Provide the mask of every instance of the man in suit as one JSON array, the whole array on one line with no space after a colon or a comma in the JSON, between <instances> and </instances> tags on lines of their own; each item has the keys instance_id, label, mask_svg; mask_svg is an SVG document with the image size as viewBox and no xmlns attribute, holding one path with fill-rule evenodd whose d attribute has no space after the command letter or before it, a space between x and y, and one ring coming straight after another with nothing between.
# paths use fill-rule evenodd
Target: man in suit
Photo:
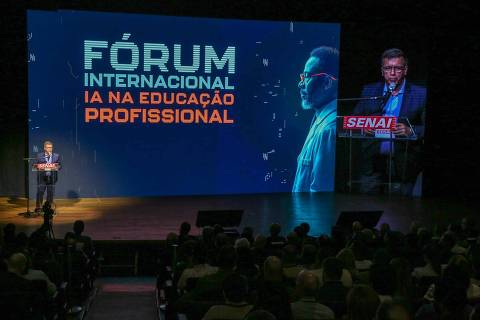
<instances>
[{"instance_id":1,"label":"man in suit","mask_svg":"<svg viewBox=\"0 0 480 320\"><path fill-rule=\"evenodd\" d=\"M47 200L51 205L53 202L55 184L58 180L58 176L57 171L37 171L37 186L36 207L35 212L39 212L41 211L45 189L47 192ZM53 143L49 141L44 141L44 151L37 154L37 156L35 164L57 164L58 168L60 168L61 162L60 155L56 153L53 153Z\"/></svg>"},{"instance_id":2,"label":"man in suit","mask_svg":"<svg viewBox=\"0 0 480 320\"><path fill-rule=\"evenodd\" d=\"M393 48L385 51L381 58L381 73L384 81L366 85L362 91L362 97L384 96L384 99L374 100L362 100L354 109L354 115L373 116L394 116L400 118L392 134L399 138L418 137L416 141L396 141L392 146L388 140L382 141L375 139L369 139L361 142L360 181L360 192L369 193L377 193L382 191L382 183L388 182L388 164L390 151L393 151L392 180L398 187L398 192L405 195L411 195L417 176L422 171L421 158L425 121L426 88L411 83L406 80L408 69L408 59L402 50ZM375 136L374 130L366 129L366 135Z\"/></svg>"},{"instance_id":3,"label":"man in suit","mask_svg":"<svg viewBox=\"0 0 480 320\"><path fill-rule=\"evenodd\" d=\"M300 76L299 88L302 108L306 110L313 110L314 114L307 137L297 160L297 167L292 192L314 192L333 191L334 187L335 161L336 122L337 108L338 66L339 52L335 48L323 46L313 50L310 55Z\"/></svg>"}]
</instances>

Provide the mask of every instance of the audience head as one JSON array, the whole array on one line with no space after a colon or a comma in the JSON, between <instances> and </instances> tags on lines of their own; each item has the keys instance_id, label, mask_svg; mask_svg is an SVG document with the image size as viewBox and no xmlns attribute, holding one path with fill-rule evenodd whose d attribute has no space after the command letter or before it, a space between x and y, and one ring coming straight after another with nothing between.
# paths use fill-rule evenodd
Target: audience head
<instances>
[{"instance_id":1,"label":"audience head","mask_svg":"<svg viewBox=\"0 0 480 320\"><path fill-rule=\"evenodd\" d=\"M85 225L83 221L81 220L76 220L73 225L73 230L75 234L76 235L78 236L82 234L85 228Z\"/></svg>"},{"instance_id":2,"label":"audience head","mask_svg":"<svg viewBox=\"0 0 480 320\"><path fill-rule=\"evenodd\" d=\"M282 263L280 259L278 257L274 256L270 256L268 257L267 257L264 263L264 269L263 267L264 275L264 280L267 281L282 281L283 279L283 272Z\"/></svg>"},{"instance_id":3,"label":"audience head","mask_svg":"<svg viewBox=\"0 0 480 320\"><path fill-rule=\"evenodd\" d=\"M379 297L375 290L365 285L355 285L350 290L347 296L347 320L370 320L374 318L378 307L380 303Z\"/></svg>"},{"instance_id":4,"label":"audience head","mask_svg":"<svg viewBox=\"0 0 480 320\"><path fill-rule=\"evenodd\" d=\"M291 232L287 234L287 243L291 245L297 246L298 247L301 243L301 239L297 232Z\"/></svg>"},{"instance_id":5,"label":"audience head","mask_svg":"<svg viewBox=\"0 0 480 320\"><path fill-rule=\"evenodd\" d=\"M333 257L329 257L324 260L322 265L323 271L323 280L324 282L331 281L340 281L341 279L342 274L343 270L343 264L341 260L337 258Z\"/></svg>"},{"instance_id":6,"label":"audience head","mask_svg":"<svg viewBox=\"0 0 480 320\"><path fill-rule=\"evenodd\" d=\"M299 293L302 297L315 297L317 293L319 286L319 281L316 275L310 271L306 270L302 270L298 275L296 281L296 287Z\"/></svg>"},{"instance_id":7,"label":"audience head","mask_svg":"<svg viewBox=\"0 0 480 320\"><path fill-rule=\"evenodd\" d=\"M310 225L306 222L302 222L300 226L302 227L303 231L303 235L306 236L307 236L310 230Z\"/></svg>"},{"instance_id":8,"label":"audience head","mask_svg":"<svg viewBox=\"0 0 480 320\"><path fill-rule=\"evenodd\" d=\"M75 234L72 232L67 232L65 235L64 239L65 245L70 246L75 244Z\"/></svg>"},{"instance_id":9,"label":"audience head","mask_svg":"<svg viewBox=\"0 0 480 320\"><path fill-rule=\"evenodd\" d=\"M266 240L265 236L259 234L255 237L254 246L257 249L264 249L266 244Z\"/></svg>"},{"instance_id":10,"label":"audience head","mask_svg":"<svg viewBox=\"0 0 480 320\"><path fill-rule=\"evenodd\" d=\"M3 229L4 239L6 244L11 243L13 243L15 240L15 236L16 228L15 224L11 223L8 223Z\"/></svg>"},{"instance_id":11,"label":"audience head","mask_svg":"<svg viewBox=\"0 0 480 320\"><path fill-rule=\"evenodd\" d=\"M337 255L336 257L342 261L344 265L344 267L352 273L356 270L355 259L355 257L352 250L348 248L343 248L345 249L340 250Z\"/></svg>"},{"instance_id":12,"label":"audience head","mask_svg":"<svg viewBox=\"0 0 480 320\"><path fill-rule=\"evenodd\" d=\"M235 250L232 246L226 246L228 245L221 247L218 254L217 263L219 268L224 269L230 270L233 269L236 264L237 256Z\"/></svg>"},{"instance_id":13,"label":"audience head","mask_svg":"<svg viewBox=\"0 0 480 320\"><path fill-rule=\"evenodd\" d=\"M177 244L178 238L177 234L171 232L167 234L167 236L166 240L167 246L171 246L175 244Z\"/></svg>"},{"instance_id":14,"label":"audience head","mask_svg":"<svg viewBox=\"0 0 480 320\"><path fill-rule=\"evenodd\" d=\"M382 223L380 227L380 233L382 237L389 232L390 232L391 229L389 224L387 223Z\"/></svg>"},{"instance_id":15,"label":"audience head","mask_svg":"<svg viewBox=\"0 0 480 320\"><path fill-rule=\"evenodd\" d=\"M185 236L188 235L191 229L191 227L190 223L186 222L183 222L180 227L180 234L181 236Z\"/></svg>"},{"instance_id":16,"label":"audience head","mask_svg":"<svg viewBox=\"0 0 480 320\"><path fill-rule=\"evenodd\" d=\"M270 227L270 233L272 237L275 237L279 235L281 231L281 225L277 223L272 223Z\"/></svg>"},{"instance_id":17,"label":"audience head","mask_svg":"<svg viewBox=\"0 0 480 320\"><path fill-rule=\"evenodd\" d=\"M22 253L16 252L18 253L14 253L8 257L7 261L7 265L8 271L9 271L16 274L16 275L21 276L25 273L27 266L27 260L26 256Z\"/></svg>"},{"instance_id":18,"label":"audience head","mask_svg":"<svg viewBox=\"0 0 480 320\"><path fill-rule=\"evenodd\" d=\"M237 249L241 247L249 249L248 248L250 247L250 243L249 243L248 239L244 238L240 238L236 240L235 241L234 247Z\"/></svg>"},{"instance_id":19,"label":"audience head","mask_svg":"<svg viewBox=\"0 0 480 320\"><path fill-rule=\"evenodd\" d=\"M254 240L253 235L254 231L252 227L247 226L245 227L244 227L242 232L241 237L248 239L250 243L253 243Z\"/></svg>"},{"instance_id":20,"label":"audience head","mask_svg":"<svg viewBox=\"0 0 480 320\"><path fill-rule=\"evenodd\" d=\"M352 229L353 233L357 233L361 231L362 231L363 227L361 223L362 222L356 221L355 220L352 224Z\"/></svg>"},{"instance_id":21,"label":"audience head","mask_svg":"<svg viewBox=\"0 0 480 320\"><path fill-rule=\"evenodd\" d=\"M205 226L202 230L202 240L206 243L211 243L214 241L215 233L214 235L214 230L213 228L209 226Z\"/></svg>"},{"instance_id":22,"label":"audience head","mask_svg":"<svg viewBox=\"0 0 480 320\"><path fill-rule=\"evenodd\" d=\"M248 290L248 283L247 279L243 276L237 273L232 273L225 278L223 282L223 291L226 302L238 303L245 302L247 298Z\"/></svg>"},{"instance_id":23,"label":"audience head","mask_svg":"<svg viewBox=\"0 0 480 320\"><path fill-rule=\"evenodd\" d=\"M224 233L224 228L219 224L215 224L213 228L214 228L214 234L216 235L220 233Z\"/></svg>"}]
</instances>

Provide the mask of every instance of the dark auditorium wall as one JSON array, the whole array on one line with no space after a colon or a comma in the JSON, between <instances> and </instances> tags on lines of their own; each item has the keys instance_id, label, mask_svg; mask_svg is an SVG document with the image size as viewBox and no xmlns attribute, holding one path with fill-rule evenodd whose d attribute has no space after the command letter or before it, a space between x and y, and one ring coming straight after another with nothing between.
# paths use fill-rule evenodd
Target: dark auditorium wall
<instances>
[{"instance_id":1,"label":"dark auditorium wall","mask_svg":"<svg viewBox=\"0 0 480 320\"><path fill-rule=\"evenodd\" d=\"M341 55L341 80L340 97L350 97L358 95L362 84L378 79L378 55L386 48L397 45L405 49L411 61L409 79L427 80L428 94L424 189L425 196L451 195L460 200L474 202L480 193L477 184L478 166L472 150L478 147L480 111L475 88L479 75L480 38L477 24L480 11L465 3L441 5L436 1L391 1L355 0L303 1L245 0L227 1L185 0L155 1L72 1L63 0L59 1L29 1L28 5L24 2L11 1L3 11L7 18L2 20L2 28L7 36L3 45L4 51L0 58L2 69L1 90L5 93L0 116L0 195L23 195L24 169L21 158L25 150L26 114L27 97L26 78L27 73L25 31L25 13L27 8L49 10L64 9L146 13L153 14L227 18L332 22L342 22Z\"/></svg>"}]
</instances>

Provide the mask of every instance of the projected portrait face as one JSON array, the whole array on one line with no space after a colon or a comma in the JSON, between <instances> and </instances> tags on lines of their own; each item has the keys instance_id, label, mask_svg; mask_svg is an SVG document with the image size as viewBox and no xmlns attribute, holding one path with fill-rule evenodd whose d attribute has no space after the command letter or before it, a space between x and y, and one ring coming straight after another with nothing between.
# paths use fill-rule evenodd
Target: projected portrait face
<instances>
[{"instance_id":1,"label":"projected portrait face","mask_svg":"<svg viewBox=\"0 0 480 320\"><path fill-rule=\"evenodd\" d=\"M298 85L300 90L301 104L303 109L320 109L334 98L336 94L336 83L337 79L333 76L327 73L322 70L324 63L320 57L310 57L306 62L303 73L300 74L300 81Z\"/></svg>"},{"instance_id":2,"label":"projected portrait face","mask_svg":"<svg viewBox=\"0 0 480 320\"><path fill-rule=\"evenodd\" d=\"M381 69L382 71L382 75L387 85L391 83L400 84L403 80L407 74L408 68L407 64L404 57L396 57L394 58L384 58L382 61L382 65Z\"/></svg>"}]
</instances>

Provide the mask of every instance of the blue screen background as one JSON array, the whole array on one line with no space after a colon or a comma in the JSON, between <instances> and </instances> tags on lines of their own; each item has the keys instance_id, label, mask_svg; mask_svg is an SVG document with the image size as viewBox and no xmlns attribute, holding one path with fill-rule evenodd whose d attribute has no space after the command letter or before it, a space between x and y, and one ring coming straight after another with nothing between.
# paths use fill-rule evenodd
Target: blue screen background
<instances>
[{"instance_id":1,"label":"blue screen background","mask_svg":"<svg viewBox=\"0 0 480 320\"><path fill-rule=\"evenodd\" d=\"M84 197L225 194L287 192L291 191L296 168L296 160L308 131L314 111L301 109L298 88L299 76L311 50L319 46L339 47L340 24L232 20L110 13L67 11L48 12L40 11L28 11L29 89L29 152L32 157L43 150L43 141L50 140L54 142L54 151L62 156L62 168L56 188L56 198ZM105 40L111 44L122 39L122 33L131 33L130 40L140 47L140 68L130 73L144 74L141 48L145 42L166 44L173 54L173 44L182 44L182 62L188 65L192 58L192 44L211 45L221 54L227 46L236 46L236 71L234 75L229 74L230 82L235 85L235 103L229 110L235 124L117 124L84 123L84 40ZM94 61L94 72L116 72L110 67L108 50L104 50L104 59ZM31 194L36 189L35 173L31 173L30 186ZM162 89L143 89L129 88L129 92L146 91L166 91ZM215 71L215 76L227 76L226 69ZM173 74L173 62L167 65ZM204 67L201 54L200 71ZM158 69L152 69L152 73L159 74ZM117 88L106 88L104 92Z\"/></svg>"}]
</instances>

